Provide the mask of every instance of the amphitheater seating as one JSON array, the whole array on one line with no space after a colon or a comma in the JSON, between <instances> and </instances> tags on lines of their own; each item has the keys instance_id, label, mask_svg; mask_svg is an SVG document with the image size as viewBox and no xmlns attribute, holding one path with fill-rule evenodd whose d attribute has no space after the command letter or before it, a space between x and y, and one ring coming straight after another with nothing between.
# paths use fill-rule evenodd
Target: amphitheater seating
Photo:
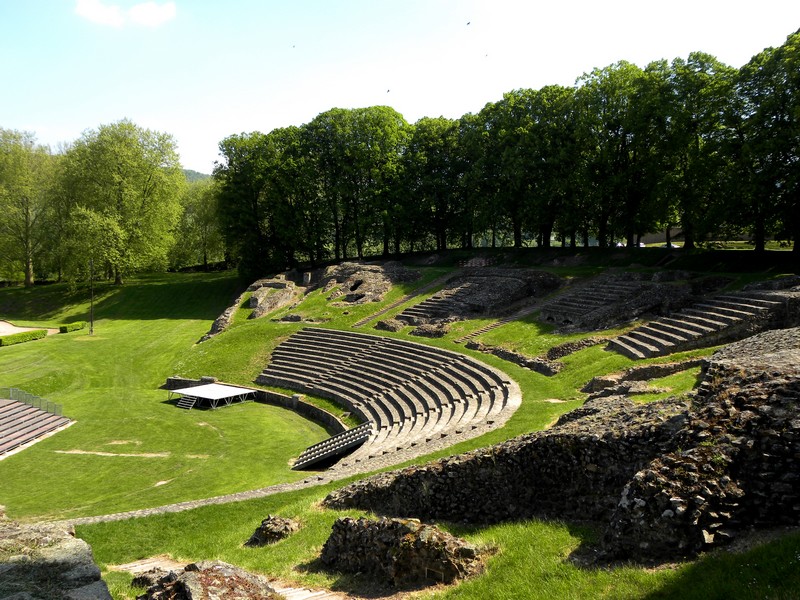
<instances>
[{"instance_id":1,"label":"amphitheater seating","mask_svg":"<svg viewBox=\"0 0 800 600\"><path fill-rule=\"evenodd\" d=\"M14 400L0 399L0 456L11 451L69 423L69 419Z\"/></svg>"},{"instance_id":2,"label":"amphitheater seating","mask_svg":"<svg viewBox=\"0 0 800 600\"><path fill-rule=\"evenodd\" d=\"M746 324L782 308L781 302L753 294L718 295L705 300L668 317L663 317L635 329L609 342L608 349L618 352L634 359L639 359L669 354L690 349L713 345L722 341L732 341L753 332Z\"/></svg>"},{"instance_id":3,"label":"amphitheater seating","mask_svg":"<svg viewBox=\"0 0 800 600\"><path fill-rule=\"evenodd\" d=\"M590 285L580 286L548 303L541 309L541 318L548 322L564 325L580 323L584 317L594 311L610 305L625 301L636 295L640 294L650 284L640 281L608 280L601 279L593 281Z\"/></svg>"},{"instance_id":4,"label":"amphitheater seating","mask_svg":"<svg viewBox=\"0 0 800 600\"><path fill-rule=\"evenodd\" d=\"M304 468L343 453L362 443L347 460L354 462L421 445L446 436L473 431L483 424L492 423L502 413L511 413L518 404L516 386L504 375L479 362L460 354L404 340L345 331L305 327L274 349L270 363L257 379L257 383L283 387L333 400L345 406L364 421L357 435L346 436L342 434L310 448L296 461L295 468Z\"/></svg>"},{"instance_id":5,"label":"amphitheater seating","mask_svg":"<svg viewBox=\"0 0 800 600\"><path fill-rule=\"evenodd\" d=\"M397 317L398 320L411 324L421 321L441 319L445 319L454 314L463 314L465 311L465 306L460 297L471 287L471 283L467 282L455 288L441 291L420 303L405 309Z\"/></svg>"}]
</instances>

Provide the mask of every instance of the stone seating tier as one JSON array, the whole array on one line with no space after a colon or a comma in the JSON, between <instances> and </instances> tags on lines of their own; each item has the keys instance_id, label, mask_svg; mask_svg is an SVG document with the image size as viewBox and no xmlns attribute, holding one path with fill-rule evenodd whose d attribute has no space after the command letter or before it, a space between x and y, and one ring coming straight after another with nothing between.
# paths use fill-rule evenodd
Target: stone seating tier
<instances>
[{"instance_id":1,"label":"stone seating tier","mask_svg":"<svg viewBox=\"0 0 800 600\"><path fill-rule=\"evenodd\" d=\"M607 349L616 351L634 359L646 358L735 340L745 335L754 333L753 328L764 327L758 323L770 323L771 315L782 308L782 302L756 296L744 295L722 295L699 302L668 317L663 317L648 323L610 341Z\"/></svg>"},{"instance_id":2,"label":"stone seating tier","mask_svg":"<svg viewBox=\"0 0 800 600\"><path fill-rule=\"evenodd\" d=\"M34 407L15 401L3 400L0 406L0 455L11 451L69 423L69 419L63 416L55 415Z\"/></svg>"},{"instance_id":3,"label":"stone seating tier","mask_svg":"<svg viewBox=\"0 0 800 600\"><path fill-rule=\"evenodd\" d=\"M334 400L349 409L360 418L373 424L369 438L353 454L347 462L367 460L406 448L417 447L455 433L475 430L509 407L510 381L489 367L460 354L404 340L345 331L306 328L296 333L274 350L271 361L256 381L262 384L279 386Z\"/></svg>"}]
</instances>

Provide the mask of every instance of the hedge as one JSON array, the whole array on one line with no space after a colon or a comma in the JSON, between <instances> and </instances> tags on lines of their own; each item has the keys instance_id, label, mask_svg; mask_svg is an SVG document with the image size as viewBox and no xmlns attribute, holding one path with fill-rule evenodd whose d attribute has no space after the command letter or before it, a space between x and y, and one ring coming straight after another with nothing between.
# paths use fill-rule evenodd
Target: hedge
<instances>
[{"instance_id":1,"label":"hedge","mask_svg":"<svg viewBox=\"0 0 800 600\"><path fill-rule=\"evenodd\" d=\"M0 346L8 346L43 338L47 335L47 330L41 329L37 330L34 330L0 336Z\"/></svg>"},{"instance_id":2,"label":"hedge","mask_svg":"<svg viewBox=\"0 0 800 600\"><path fill-rule=\"evenodd\" d=\"M60 333L66 333L78 330L84 329L87 325L87 321L77 321L72 323L62 325L58 328Z\"/></svg>"}]
</instances>

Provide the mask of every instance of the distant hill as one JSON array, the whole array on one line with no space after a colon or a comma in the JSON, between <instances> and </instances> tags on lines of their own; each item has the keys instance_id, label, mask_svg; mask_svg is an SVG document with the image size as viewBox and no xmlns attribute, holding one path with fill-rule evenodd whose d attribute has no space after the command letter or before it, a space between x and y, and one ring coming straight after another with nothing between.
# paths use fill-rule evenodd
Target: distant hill
<instances>
[{"instance_id":1,"label":"distant hill","mask_svg":"<svg viewBox=\"0 0 800 600\"><path fill-rule=\"evenodd\" d=\"M183 172L188 182L190 183L201 180L206 179L211 175L202 173L189 169L183 169Z\"/></svg>"}]
</instances>

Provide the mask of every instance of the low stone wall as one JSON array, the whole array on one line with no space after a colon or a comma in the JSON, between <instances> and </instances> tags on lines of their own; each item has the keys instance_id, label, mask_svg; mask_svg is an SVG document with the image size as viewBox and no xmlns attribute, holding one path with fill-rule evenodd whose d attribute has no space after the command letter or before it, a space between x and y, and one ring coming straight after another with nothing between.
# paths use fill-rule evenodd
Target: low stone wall
<instances>
[{"instance_id":1,"label":"low stone wall","mask_svg":"<svg viewBox=\"0 0 800 600\"><path fill-rule=\"evenodd\" d=\"M378 520L343 518L334 523L331 534L322 549L321 556L322 563L337 570L349 573L361 573L378 580L396 586L425 583L451 583L482 572L483 564L477 549L467 542L451 535L432 525L422 524L418 520L392 519L382 519Z\"/></svg>"},{"instance_id":2,"label":"low stone wall","mask_svg":"<svg viewBox=\"0 0 800 600\"><path fill-rule=\"evenodd\" d=\"M646 381L664 377L699 366L704 363L704 359L699 358L678 362L637 366L632 367L622 372L608 375L594 377L580 390L586 393L592 393L617 386L622 382L637 381Z\"/></svg>"},{"instance_id":3,"label":"low stone wall","mask_svg":"<svg viewBox=\"0 0 800 600\"><path fill-rule=\"evenodd\" d=\"M295 285L291 282L266 282L254 292L250 299L250 307L253 309L249 318L253 319L262 317L267 314L292 303L295 298Z\"/></svg>"},{"instance_id":4,"label":"low stone wall","mask_svg":"<svg viewBox=\"0 0 800 600\"><path fill-rule=\"evenodd\" d=\"M705 379L695 396L683 400L674 398L638 406L620 397L599 398L562 419L559 425L487 448L398 471L382 473L330 493L324 503L334 508L358 508L386 514L479 523L521 519L537 516L599 520L606 523L601 557L618 559L675 559L722 545L749 528L800 525L800 328L767 332L729 346L714 354L704 369Z\"/></svg>"}]
</instances>

